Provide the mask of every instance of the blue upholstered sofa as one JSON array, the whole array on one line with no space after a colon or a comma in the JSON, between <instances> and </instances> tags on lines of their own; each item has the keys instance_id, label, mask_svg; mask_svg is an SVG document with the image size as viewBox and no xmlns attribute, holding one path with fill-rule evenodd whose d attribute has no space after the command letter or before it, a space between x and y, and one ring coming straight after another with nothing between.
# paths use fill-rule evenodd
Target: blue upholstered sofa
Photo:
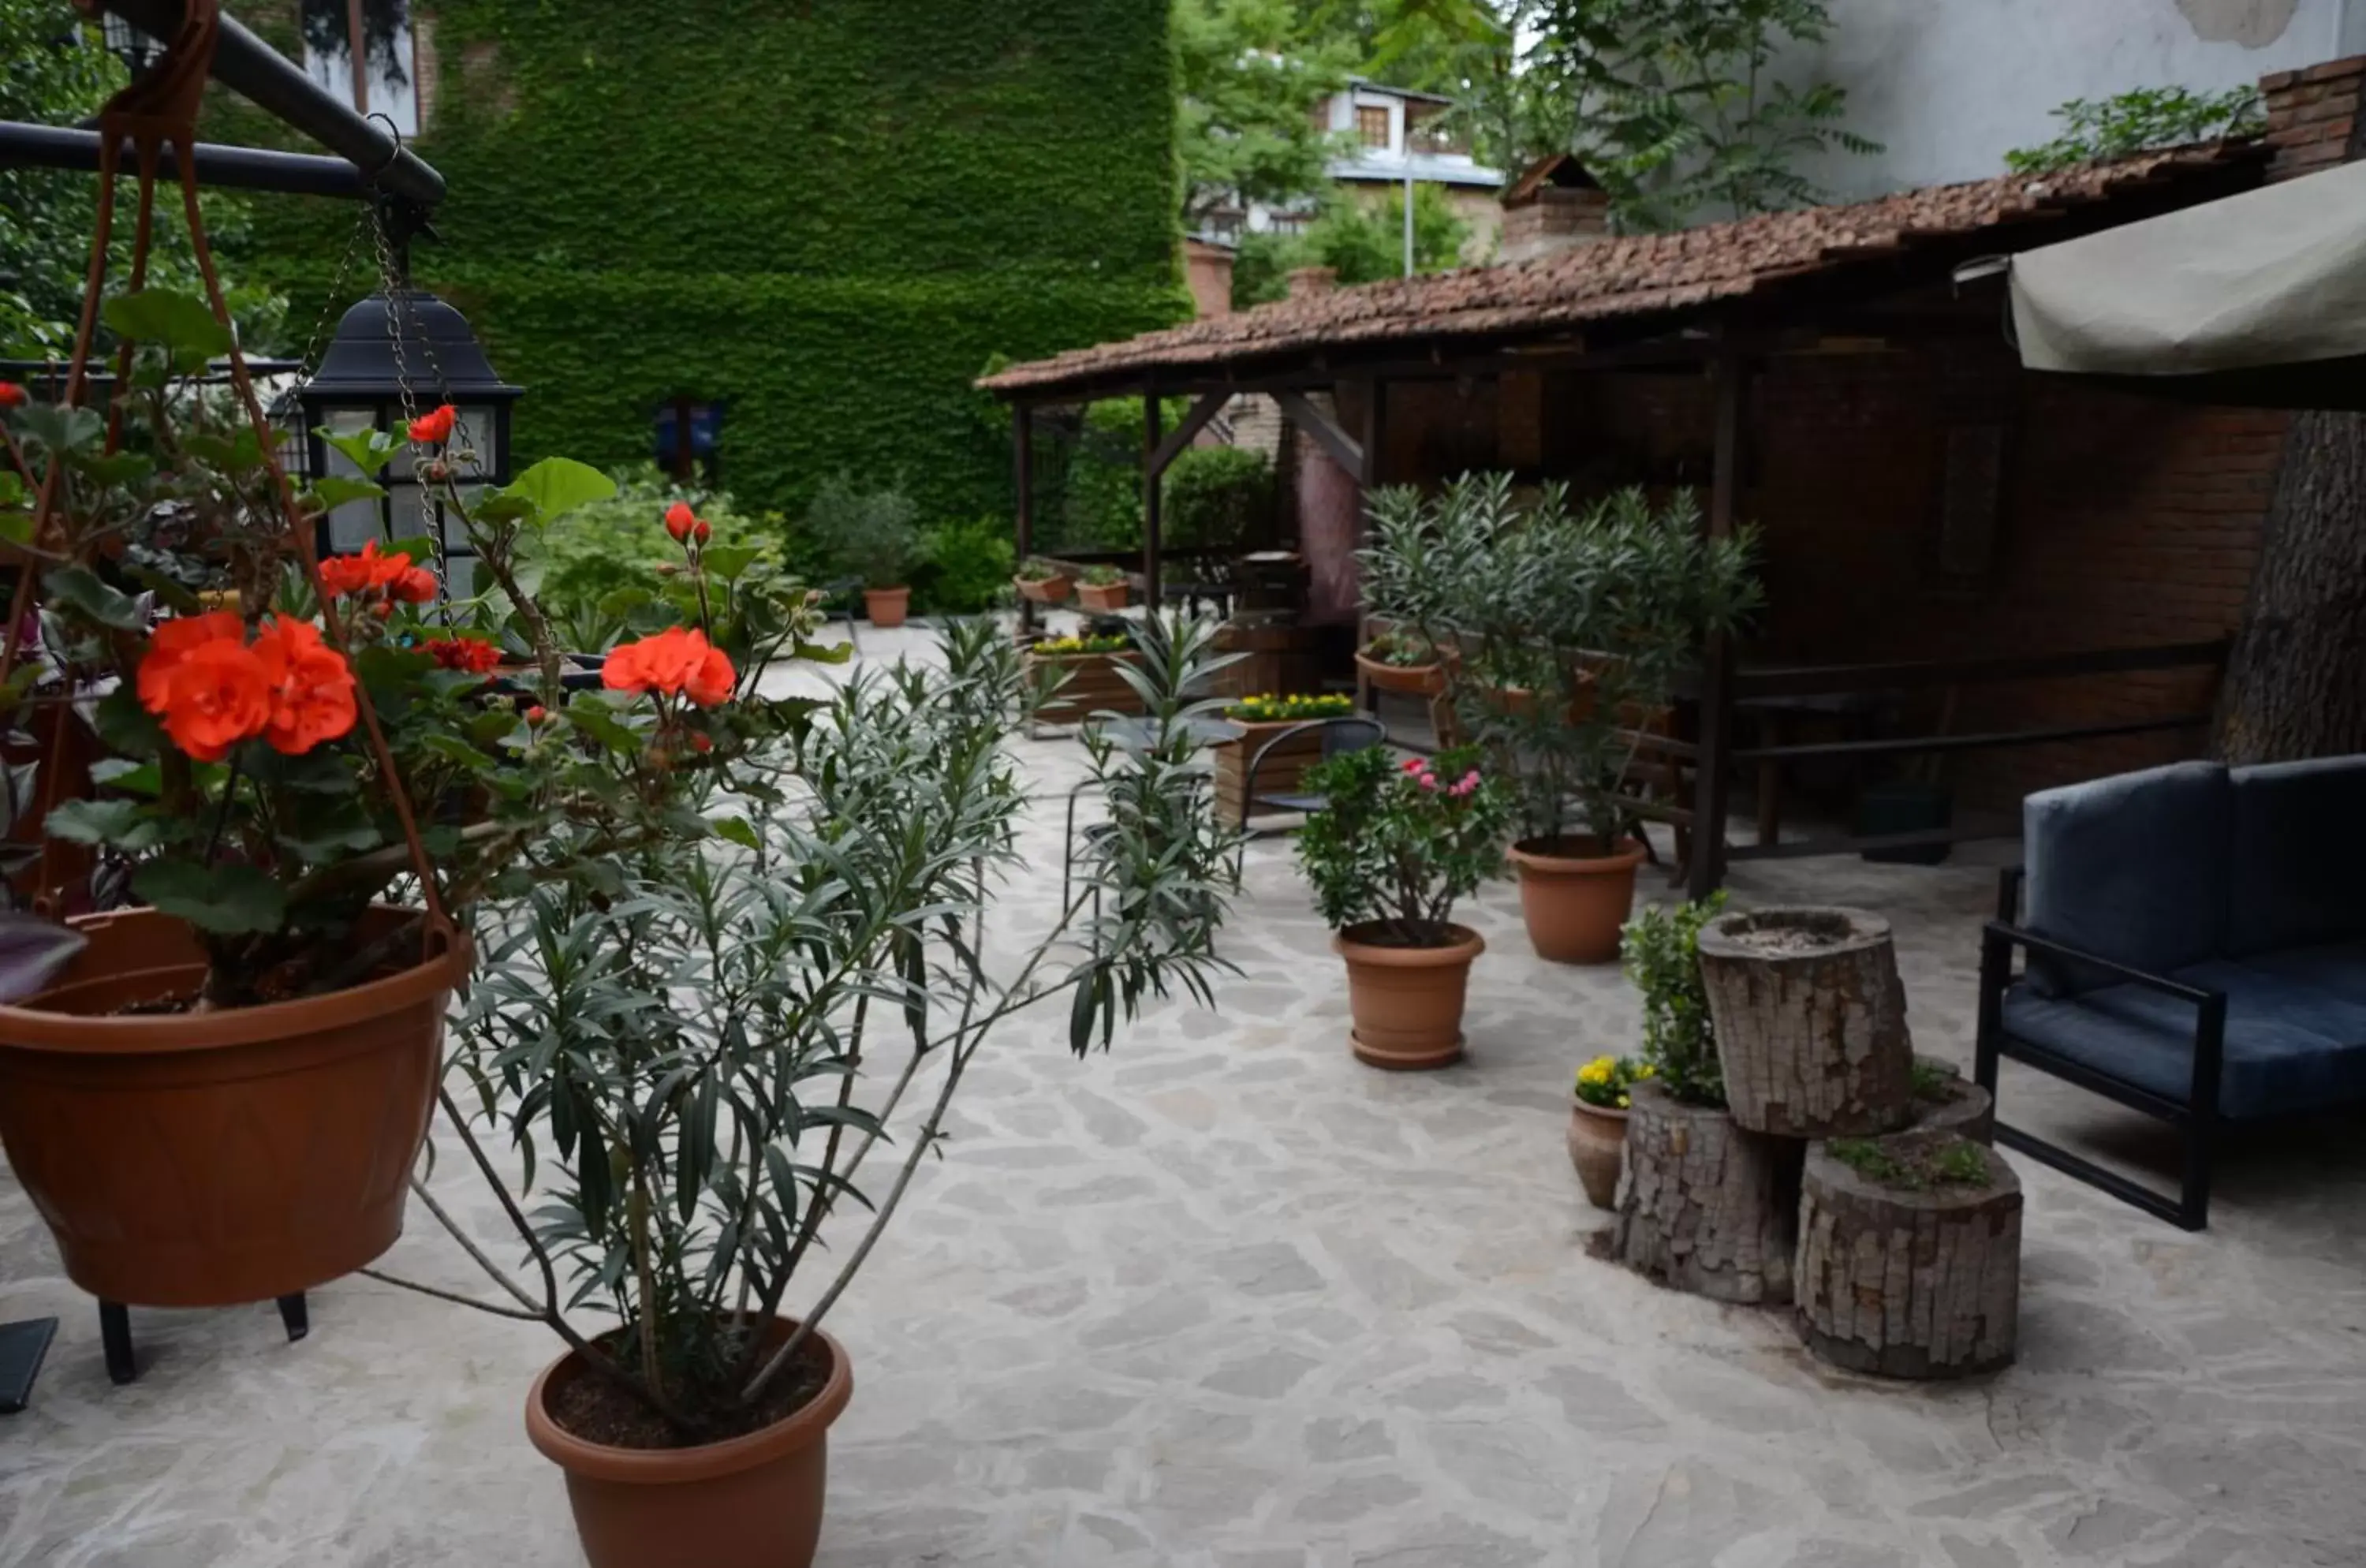
<instances>
[{"instance_id":1,"label":"blue upholstered sofa","mask_svg":"<svg viewBox=\"0 0 2366 1568\"><path fill-rule=\"evenodd\" d=\"M2016 1058L2180 1127L2186 1145L2181 1193L2172 1201L2001 1122L1998 1139L2192 1231L2206 1224L2212 1142L2222 1123L2267 1121L2366 1102L2366 756L2232 769L2208 761L2178 764L2032 795L2024 803L2025 912L2016 915L2021 873L2008 872L1998 915L1984 932L1977 1077L1994 1093L1999 1058Z\"/></svg>"}]
</instances>

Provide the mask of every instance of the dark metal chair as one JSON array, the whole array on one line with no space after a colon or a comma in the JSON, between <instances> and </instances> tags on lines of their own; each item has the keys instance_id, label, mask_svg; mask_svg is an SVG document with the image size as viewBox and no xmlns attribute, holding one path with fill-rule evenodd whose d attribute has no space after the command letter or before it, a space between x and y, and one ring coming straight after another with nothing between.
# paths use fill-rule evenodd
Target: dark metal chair
<instances>
[{"instance_id":1,"label":"dark metal chair","mask_svg":"<svg viewBox=\"0 0 2366 1568\"><path fill-rule=\"evenodd\" d=\"M1321 730L1324 761L1386 743L1386 727L1375 718L1356 716L1312 719L1297 723L1270 738L1250 756L1244 776L1244 833L1255 834L1254 819L1261 807L1272 814L1303 814L1320 810L1328 803L1322 794L1308 792L1260 793L1257 786L1260 771L1269 752L1291 739L1315 729Z\"/></svg>"},{"instance_id":2,"label":"dark metal chair","mask_svg":"<svg viewBox=\"0 0 2366 1568\"><path fill-rule=\"evenodd\" d=\"M848 632L850 645L858 656L861 652L857 626L859 607L862 599L862 580L851 576L834 581L823 585L824 603L829 607L829 618L844 620Z\"/></svg>"}]
</instances>

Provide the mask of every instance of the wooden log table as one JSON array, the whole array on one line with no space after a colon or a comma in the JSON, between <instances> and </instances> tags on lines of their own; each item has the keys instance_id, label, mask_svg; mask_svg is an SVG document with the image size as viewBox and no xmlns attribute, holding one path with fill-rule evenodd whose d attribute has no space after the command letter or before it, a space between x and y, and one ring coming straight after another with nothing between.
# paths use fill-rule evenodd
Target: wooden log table
<instances>
[{"instance_id":1,"label":"wooden log table","mask_svg":"<svg viewBox=\"0 0 2366 1568\"><path fill-rule=\"evenodd\" d=\"M1838 908L1776 908L1724 915L1704 926L1697 938L1701 976L1714 1024L1729 1102L1736 1123L1753 1132L1795 1138L1873 1134L1899 1130L1910 1118L1912 1052L1889 925L1867 911Z\"/></svg>"},{"instance_id":2,"label":"wooden log table","mask_svg":"<svg viewBox=\"0 0 2366 1568\"><path fill-rule=\"evenodd\" d=\"M1608 1243L1612 1257L1672 1287L1734 1304L1781 1304L1791 1301L1800 1170L1806 1145L1754 1134L1739 1127L1726 1111L1680 1104L1656 1081L1645 1080L1630 1089L1624 1167L1617 1195L1617 1218Z\"/></svg>"}]
</instances>

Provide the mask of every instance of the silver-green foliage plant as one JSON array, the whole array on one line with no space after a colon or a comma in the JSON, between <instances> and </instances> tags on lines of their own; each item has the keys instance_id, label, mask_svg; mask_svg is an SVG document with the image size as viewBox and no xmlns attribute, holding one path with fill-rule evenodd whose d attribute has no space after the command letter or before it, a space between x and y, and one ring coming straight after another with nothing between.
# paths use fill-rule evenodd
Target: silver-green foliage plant
<instances>
[{"instance_id":1,"label":"silver-green foliage plant","mask_svg":"<svg viewBox=\"0 0 2366 1568\"><path fill-rule=\"evenodd\" d=\"M816 545L838 569L860 579L865 588L880 589L907 585L911 568L924 557L916 503L897 487L863 491L842 473L823 483L808 508L805 525Z\"/></svg>"},{"instance_id":2,"label":"silver-green foliage plant","mask_svg":"<svg viewBox=\"0 0 2366 1568\"><path fill-rule=\"evenodd\" d=\"M714 831L616 862L613 876L542 887L489 924L486 962L456 1040L455 1063L479 1090L473 1117L445 1104L531 1250L541 1289L497 1277L519 1304L474 1303L549 1325L603 1377L644 1403L680 1442L712 1442L778 1418L780 1393L811 1373L807 1347L899 1207L920 1161L938 1145L952 1098L997 1027L1027 1010L1067 1001L1070 1045L1081 1055L1153 997L1178 988L1204 1000L1232 860L1180 722L1209 661L1207 636L1147 629L1143 671L1153 743L1090 754L1112 812L1070 901L1020 938L1013 882L1042 886L1015 837L1026 795L1006 745L1020 695L1019 660L1007 635L981 621L946 631L943 664L860 672L810 712L801 733L735 771L702 805ZM479 1124L507 1133L539 1205L531 1222L479 1145ZM798 1327L769 1345L761 1335L808 1264L828 1268L828 1283L797 1294ZM571 1325L577 1308L619 1325L605 1333Z\"/></svg>"},{"instance_id":3,"label":"silver-green foliage plant","mask_svg":"<svg viewBox=\"0 0 2366 1568\"><path fill-rule=\"evenodd\" d=\"M2102 100L2071 99L2051 112L2063 127L2056 139L2034 147L2010 150L2004 157L2009 171L2022 175L2043 174L2082 164L2121 158L2152 149L2259 134L2267 125L2263 100L2256 85L2247 84L2217 93L2199 92L2180 86L2137 88Z\"/></svg>"},{"instance_id":4,"label":"silver-green foliage plant","mask_svg":"<svg viewBox=\"0 0 2366 1568\"><path fill-rule=\"evenodd\" d=\"M1625 973L1640 993L1643 1009L1643 1058L1672 1097L1684 1103L1714 1109L1725 1105L1725 1090L1713 1023L1700 976L1697 942L1700 928L1723 910L1727 895L1721 890L1702 900L1663 909L1655 907L1639 909L1625 926L1622 952Z\"/></svg>"},{"instance_id":5,"label":"silver-green foliage plant","mask_svg":"<svg viewBox=\"0 0 2366 1568\"><path fill-rule=\"evenodd\" d=\"M1376 495L1363 562L1373 612L1463 654L1448 666L1448 687L1458 722L1494 760L1493 773L1516 780L1524 837L1550 843L1583 831L1603 841L1617 838L1628 818L1620 803L1645 744L1645 728L1669 705L1678 682L1696 668L1707 637L1739 631L1763 604L1754 530L1710 539L1688 492L1657 507L1633 489L1578 509L1559 484L1520 498L1506 473L1464 476L1433 497L1397 488Z\"/></svg>"}]
</instances>

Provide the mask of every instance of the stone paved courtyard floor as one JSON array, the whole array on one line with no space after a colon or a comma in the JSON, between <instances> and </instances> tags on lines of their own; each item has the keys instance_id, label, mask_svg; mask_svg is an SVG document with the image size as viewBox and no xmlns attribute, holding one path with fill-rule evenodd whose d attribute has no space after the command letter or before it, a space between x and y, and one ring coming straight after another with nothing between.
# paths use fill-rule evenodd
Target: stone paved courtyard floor
<instances>
[{"instance_id":1,"label":"stone paved courtyard floor","mask_svg":"<svg viewBox=\"0 0 2366 1568\"><path fill-rule=\"evenodd\" d=\"M1170 1005L1087 1061L1068 1055L1061 1016L1012 1026L975 1068L948 1147L831 1323L854 1357L856 1396L834 1434L823 1568L926 1564L1370 1568L1995 1568L2049 1563L2330 1568L2366 1562L2366 1163L2350 1127L2236 1150L2209 1233L2188 1236L2015 1156L2029 1194L2020 1365L1991 1379L1942 1389L1885 1384L1823 1371L1798 1348L1786 1316L1665 1293L1585 1252L1603 1217L1585 1206L1561 1145L1570 1075L1584 1057L1634 1046L1638 1010L1616 970L1550 967L1526 952L1511 887L1492 887L1469 914L1492 944L1474 976L1467 1064L1426 1077L1376 1074L1347 1055L1342 976L1278 839L1258 845L1223 952L1240 969L1215 1012ZM314 1292L312 1337L286 1345L271 1310L134 1314L147 1370L129 1389L106 1382L92 1305L68 1284L24 1196L0 1173L0 1320L55 1313L64 1321L30 1411L0 1421L0 1564L550 1568L579 1562L558 1476L524 1440L522 1395L554 1348L540 1332L354 1278ZM1877 867L1836 858L1743 867L1736 898L1857 903L1894 919L1920 1048L1969 1064L1977 925L1993 899L1991 869ZM1015 924L1047 919L1057 888L1058 794L1080 769L1072 741L1020 745L1037 795ZM2123 1120L2019 1076L2007 1077L2005 1112L2141 1164L2161 1152ZM466 1258L419 1212L387 1265L445 1285L474 1288ZM492 1212L447 1157L435 1181L497 1245Z\"/></svg>"}]
</instances>

